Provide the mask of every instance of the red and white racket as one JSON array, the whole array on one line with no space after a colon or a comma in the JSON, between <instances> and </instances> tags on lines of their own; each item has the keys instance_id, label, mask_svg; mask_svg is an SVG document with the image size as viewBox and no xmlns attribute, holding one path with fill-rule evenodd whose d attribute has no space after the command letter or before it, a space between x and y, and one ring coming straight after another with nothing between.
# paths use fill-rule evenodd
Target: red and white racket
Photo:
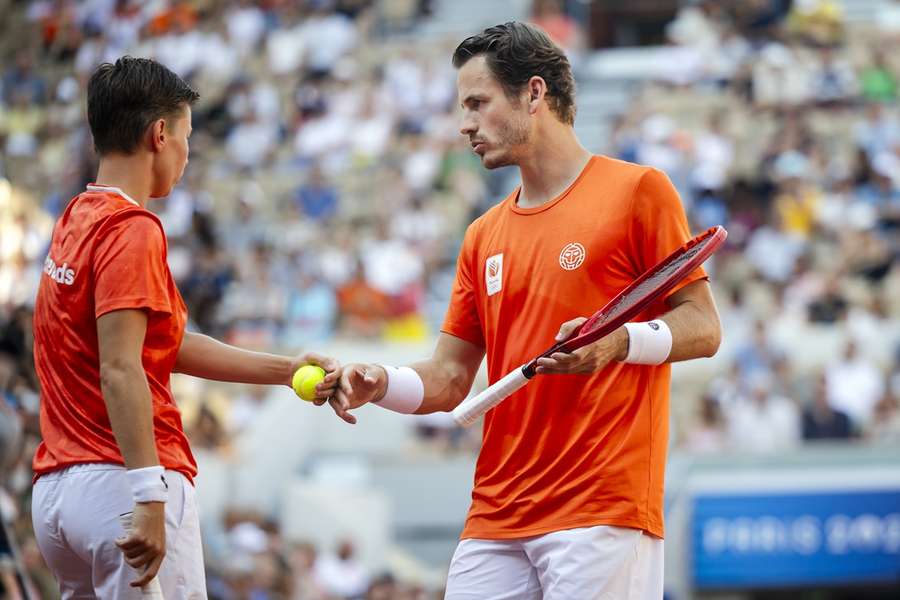
<instances>
[{"instance_id":1,"label":"red and white racket","mask_svg":"<svg viewBox=\"0 0 900 600\"><path fill-rule=\"evenodd\" d=\"M727 233L723 227L717 226L709 229L680 247L659 263L647 271L587 320L566 339L556 344L534 359L511 372L477 395L464 401L452 411L453 417L458 424L466 427L471 425L480 417L514 392L524 386L536 373L536 363L539 358L547 357L557 352L570 353L579 348L592 343L609 334L631 320L662 294L666 292L691 273L714 253L725 241Z\"/></svg>"}]
</instances>

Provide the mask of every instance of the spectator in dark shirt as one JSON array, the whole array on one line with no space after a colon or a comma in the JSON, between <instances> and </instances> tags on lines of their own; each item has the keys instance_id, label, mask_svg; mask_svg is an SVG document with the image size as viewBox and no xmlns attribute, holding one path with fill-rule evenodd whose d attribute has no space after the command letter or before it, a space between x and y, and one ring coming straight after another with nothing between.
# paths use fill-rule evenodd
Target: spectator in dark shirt
<instances>
[{"instance_id":1,"label":"spectator in dark shirt","mask_svg":"<svg viewBox=\"0 0 900 600\"><path fill-rule=\"evenodd\" d=\"M804 410L802 420L802 432L804 441L829 439L846 440L855 437L849 417L844 412L835 409L829 404L827 394L827 386L824 373L816 379L814 394L809 404Z\"/></svg>"}]
</instances>

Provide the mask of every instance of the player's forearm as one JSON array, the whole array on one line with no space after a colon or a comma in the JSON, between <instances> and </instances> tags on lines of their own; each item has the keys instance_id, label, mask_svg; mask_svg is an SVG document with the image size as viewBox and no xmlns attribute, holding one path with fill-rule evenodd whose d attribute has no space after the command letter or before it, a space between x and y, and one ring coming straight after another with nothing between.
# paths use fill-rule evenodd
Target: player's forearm
<instances>
[{"instance_id":1,"label":"player's forearm","mask_svg":"<svg viewBox=\"0 0 900 600\"><path fill-rule=\"evenodd\" d=\"M231 382L257 384L289 384L291 376L291 359L287 357L242 349L218 341L205 335L186 332L176 360L175 371L204 379Z\"/></svg>"},{"instance_id":2,"label":"player's forearm","mask_svg":"<svg viewBox=\"0 0 900 600\"><path fill-rule=\"evenodd\" d=\"M416 363L410 366L420 375L424 385L424 397L421 405L414 414L427 414L437 412L450 412L465 399L472 385L475 373L469 373L465 368L458 365L452 365L442 364L434 358Z\"/></svg>"},{"instance_id":3,"label":"player's forearm","mask_svg":"<svg viewBox=\"0 0 900 600\"><path fill-rule=\"evenodd\" d=\"M101 388L112 430L127 468L136 469L160 464L156 448L153 421L152 399L144 370L140 364L114 363L101 366L100 372Z\"/></svg>"},{"instance_id":4,"label":"player's forearm","mask_svg":"<svg viewBox=\"0 0 900 600\"><path fill-rule=\"evenodd\" d=\"M705 357L712 357L717 351L721 341L721 327L718 314L714 307L708 307L692 301L686 301L676 307L662 317L671 330L672 336L672 347L667 362L675 362Z\"/></svg>"}]
</instances>

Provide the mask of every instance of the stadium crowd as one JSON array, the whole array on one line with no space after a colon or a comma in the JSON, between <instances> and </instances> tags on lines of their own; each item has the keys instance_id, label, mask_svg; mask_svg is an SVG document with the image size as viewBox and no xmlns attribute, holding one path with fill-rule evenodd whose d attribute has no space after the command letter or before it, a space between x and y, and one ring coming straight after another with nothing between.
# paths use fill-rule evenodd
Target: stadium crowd
<instances>
[{"instance_id":1,"label":"stadium crowd","mask_svg":"<svg viewBox=\"0 0 900 600\"><path fill-rule=\"evenodd\" d=\"M41 598L56 594L29 531L30 462L38 437L39 395L30 352L30 312L53 219L93 176L96 165L83 113L85 82L94 66L124 54L155 57L191 81L202 97L194 111L191 159L184 181L170 197L150 204L162 219L169 239L169 261L196 329L248 347L309 346L332 339L422 340L435 332L443 316L464 226L510 189L509 172L485 173L458 134L451 39L410 44L409 32L430 10L426 2L347 0L203 2L102 0L13 2L4 29L0 100L0 470L0 513L13 534ZM726 336L715 377L674 396L676 445L694 453L771 453L819 439L854 439L859 443L900 443L900 119L897 103L899 33L850 29L831 2L689 2L667 28L672 64L664 76L644 83L607 140L588 141L619 157L666 170L680 191L695 230L722 223L730 230L729 245L711 264ZM435 592L366 570L355 558L352 539L333 549L282 538L278 523L263 515L234 509L207 536L210 597L226 599L425 598ZM265 390L247 389L216 408L199 403L187 424L195 449L223 455L266 399ZM535 18L576 50L577 26L551 3L541 2ZM423 442L468 451L462 437L438 424L422 426ZM9 581L9 564L0 557L0 583Z\"/></svg>"}]
</instances>

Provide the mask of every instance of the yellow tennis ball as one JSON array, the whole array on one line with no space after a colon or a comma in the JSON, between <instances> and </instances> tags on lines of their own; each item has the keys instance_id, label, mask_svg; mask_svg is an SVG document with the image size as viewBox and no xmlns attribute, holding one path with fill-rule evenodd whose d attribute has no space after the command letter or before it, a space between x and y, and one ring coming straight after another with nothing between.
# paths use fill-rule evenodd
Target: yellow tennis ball
<instances>
[{"instance_id":1,"label":"yellow tennis ball","mask_svg":"<svg viewBox=\"0 0 900 600\"><path fill-rule=\"evenodd\" d=\"M316 385L324 379L326 373L321 367L314 365L304 365L296 370L292 378L292 387L296 394L302 399L308 401L312 401L316 399Z\"/></svg>"}]
</instances>

